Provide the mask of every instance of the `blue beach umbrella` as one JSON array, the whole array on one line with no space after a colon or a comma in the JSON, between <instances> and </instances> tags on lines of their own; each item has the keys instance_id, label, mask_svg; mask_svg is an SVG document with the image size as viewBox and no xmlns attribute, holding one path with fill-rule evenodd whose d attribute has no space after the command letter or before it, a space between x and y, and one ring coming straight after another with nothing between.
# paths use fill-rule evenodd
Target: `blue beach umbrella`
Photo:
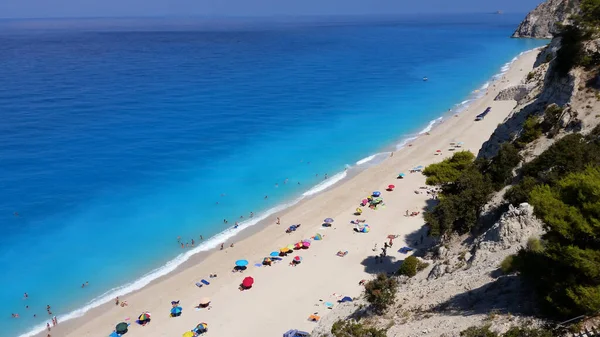
<instances>
[{"instance_id":1,"label":"blue beach umbrella","mask_svg":"<svg viewBox=\"0 0 600 337\"><path fill-rule=\"evenodd\" d=\"M247 266L249 262L246 260L237 260L235 263L235 265L239 267L243 267Z\"/></svg>"},{"instance_id":2,"label":"blue beach umbrella","mask_svg":"<svg viewBox=\"0 0 600 337\"><path fill-rule=\"evenodd\" d=\"M178 307L180 306L176 307L173 307L171 310L171 314L176 315L181 313L182 311L182 307Z\"/></svg>"},{"instance_id":3,"label":"blue beach umbrella","mask_svg":"<svg viewBox=\"0 0 600 337\"><path fill-rule=\"evenodd\" d=\"M405 176L405 174L404 173L400 173L399 176L400 178L404 178Z\"/></svg>"},{"instance_id":4,"label":"blue beach umbrella","mask_svg":"<svg viewBox=\"0 0 600 337\"><path fill-rule=\"evenodd\" d=\"M334 219L332 218L328 218L324 219L324 222L326 223L330 223L334 222Z\"/></svg>"},{"instance_id":5,"label":"blue beach umbrella","mask_svg":"<svg viewBox=\"0 0 600 337\"><path fill-rule=\"evenodd\" d=\"M271 258L272 257L277 257L279 256L279 252L274 252L276 251L270 253Z\"/></svg>"},{"instance_id":6,"label":"blue beach umbrella","mask_svg":"<svg viewBox=\"0 0 600 337\"><path fill-rule=\"evenodd\" d=\"M378 191L375 191L371 194L375 197L378 197L382 194Z\"/></svg>"}]
</instances>

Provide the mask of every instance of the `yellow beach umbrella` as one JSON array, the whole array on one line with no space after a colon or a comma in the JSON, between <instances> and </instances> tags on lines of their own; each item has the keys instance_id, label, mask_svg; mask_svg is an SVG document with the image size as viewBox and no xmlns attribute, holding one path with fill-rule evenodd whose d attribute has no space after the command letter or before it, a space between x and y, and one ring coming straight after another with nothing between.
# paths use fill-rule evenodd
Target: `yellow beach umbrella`
<instances>
[{"instance_id":1,"label":"yellow beach umbrella","mask_svg":"<svg viewBox=\"0 0 600 337\"><path fill-rule=\"evenodd\" d=\"M184 333L183 336L184 337L194 337L194 333L190 331L188 331Z\"/></svg>"}]
</instances>

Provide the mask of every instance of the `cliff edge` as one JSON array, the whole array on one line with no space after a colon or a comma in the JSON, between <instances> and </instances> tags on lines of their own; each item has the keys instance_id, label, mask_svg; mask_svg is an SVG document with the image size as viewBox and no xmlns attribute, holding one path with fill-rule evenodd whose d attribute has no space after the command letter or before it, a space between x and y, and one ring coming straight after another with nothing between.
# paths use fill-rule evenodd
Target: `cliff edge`
<instances>
[{"instance_id":1,"label":"cliff edge","mask_svg":"<svg viewBox=\"0 0 600 337\"><path fill-rule=\"evenodd\" d=\"M570 15L575 14L579 11L579 6L580 0L549 0L542 3L529 13L521 23L511 37L518 38L552 38L558 31L558 24L562 24L566 23Z\"/></svg>"}]
</instances>

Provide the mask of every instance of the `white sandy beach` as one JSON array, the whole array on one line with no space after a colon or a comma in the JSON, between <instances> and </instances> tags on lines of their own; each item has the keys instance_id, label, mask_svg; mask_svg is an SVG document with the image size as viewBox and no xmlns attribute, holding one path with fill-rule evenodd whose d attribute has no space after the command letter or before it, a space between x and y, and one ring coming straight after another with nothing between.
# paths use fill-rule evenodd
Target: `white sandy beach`
<instances>
[{"instance_id":1,"label":"white sandy beach","mask_svg":"<svg viewBox=\"0 0 600 337\"><path fill-rule=\"evenodd\" d=\"M134 293L121 297L129 303L125 308L110 303L88 313L83 317L59 324L50 331L51 336L108 336L119 322L131 322L128 337L149 336L180 336L202 322L209 323L208 336L232 337L243 336L281 336L288 330L294 328L310 332L315 324L307 320L310 314L327 315L328 310L323 303L329 301L337 305L335 295L356 297L361 294L360 280L372 278L377 272L395 270L406 256L397 251L401 246L413 246L414 240L419 239L424 222L421 215L414 217L404 217L406 210L421 211L427 205L428 195L413 192L424 185L425 177L418 173L410 174L409 170L418 165L427 165L451 156L449 142L464 142L463 150L469 150L476 154L495 129L510 113L517 102L511 101L492 101L499 90L519 83L532 68L537 52L529 52L517 59L502 79L490 84L488 93L473 103L457 117L450 117L431 131L429 135L423 135L377 166L370 168L324 192L304 201L280 214L281 225L276 225L273 218L269 219L270 225L255 235L236 243L234 247L214 252L198 264L175 272ZM371 227L371 233L355 233L349 221L358 218L353 214L362 199L376 190L381 190L386 206L375 211L364 207L362 217ZM309 249L296 252L270 267L254 267L272 252L317 234L326 235L322 241L314 241ZM379 253L389 234L399 235L388 253L389 259L382 264L375 264L374 255ZM231 273L234 262L239 259L246 259L251 263L245 273ZM169 318L171 300L179 300L184 312L179 318ZM152 322L143 327L136 324L135 320L144 310L152 313ZM245 276L253 276L255 283L251 290L239 291L238 287ZM194 309L202 297L211 297L211 309ZM493 108L483 121L475 122L473 118L488 106ZM325 229L320 225L327 216L336 219L332 227ZM288 265L294 255L303 257L302 263L294 268ZM296 232L286 235L285 230L290 224L303 224ZM194 284L203 278L212 283L199 289ZM389 184L397 185L394 192L384 191ZM350 252L344 257L335 256L339 250ZM403 180L395 179L399 172L407 173ZM216 273L219 277L210 279L211 273ZM410 245L405 240L409 234L411 239ZM439 148L441 155L434 155ZM379 247L373 251L375 243Z\"/></svg>"}]
</instances>

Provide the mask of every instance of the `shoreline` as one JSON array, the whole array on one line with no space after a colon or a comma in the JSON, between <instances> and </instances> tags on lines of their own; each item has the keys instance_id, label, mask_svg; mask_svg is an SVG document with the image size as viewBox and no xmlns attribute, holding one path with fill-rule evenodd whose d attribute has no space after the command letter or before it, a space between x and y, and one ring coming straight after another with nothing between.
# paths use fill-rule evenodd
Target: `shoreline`
<instances>
[{"instance_id":1,"label":"shoreline","mask_svg":"<svg viewBox=\"0 0 600 337\"><path fill-rule=\"evenodd\" d=\"M137 282L141 284L145 282L140 288L124 292L120 297L126 295L126 299L141 296L151 288L158 287L173 280L188 277L194 267L210 264L214 260L218 260L224 258L223 254L219 254L218 245L222 242L236 238L235 248L226 248L224 253L242 250L253 245L248 242L257 240L257 236L263 235L270 236L264 232L272 231L275 226L281 233L290 223L284 220L299 212L301 217L307 216L306 212L301 209L311 204L318 204L322 201L330 202L331 195L345 194L344 190L362 185L363 181L372 181L365 176L379 175L389 166L392 161L397 162L399 156L395 156L390 159L389 152L378 152L358 161L346 171L339 172L328 179L314 186L300 196L289 201L276 206L256 216L253 220L246 224L241 224L237 230L228 229L207 240L203 245L187 252L168 262L164 266L154 270L137 280L118 289L130 287ZM472 93L481 92L482 94L477 97L470 97L453 108L440 117L430 121L426 128L415 134L407 135L401 138L401 141L389 146L395 151L408 152L414 153L425 138L429 138L427 132L434 134L450 124L456 124L460 121L472 123L468 118L479 104L483 103L492 85L497 84L504 74L516 70L512 67L516 62L523 61L525 55L535 54L536 48L520 54L502 68L509 67L504 71L495 75L481 87ZM108 334L101 331L110 331L119 320L107 325L102 324L102 330L80 330L84 327L77 328L75 323L81 323L81 317L86 317L94 313L93 318L89 322L95 322L103 316L109 316L112 311L131 311L127 308L111 308L111 302L117 294L112 289L100 297L105 297L106 302L90 309L81 316L77 316L82 309L76 310L67 315L76 316L52 330L62 336L81 335L82 331L86 331L83 335L95 335L104 336ZM132 327L130 335L136 335L143 334L143 328ZM426 163L421 162L417 163L404 163L403 170L407 170L411 167ZM249 249L243 256L233 257L229 259L246 258L250 260L248 252L255 253L254 249ZM42 336L42 332L31 331L20 336ZM282 226L273 225L276 216L282 216ZM159 270L164 274L149 280L144 278L152 276ZM369 165L381 155L386 157L380 162ZM345 198L355 207L356 203L355 198L349 199L346 194ZM271 248L263 248L264 254L268 254L269 249L274 249L278 246L273 244ZM212 271L207 270L202 278L207 278ZM465 143L465 149L470 149L474 144ZM303 226L302 235L308 234L306 227ZM181 258L185 258L176 265L171 264ZM61 322L65 320L65 315L58 318ZM228 261L225 268L229 268L232 262ZM181 328L181 333L190 330L186 328ZM279 239L288 235L280 235L274 238ZM277 266L272 269L287 268L281 266ZM311 254L313 250L312 246L307 252ZM437 155L435 159L441 159L444 157ZM185 306L186 313L192 311ZM486 98L493 100L492 94ZM522 72L521 77L525 76L526 72ZM221 282L221 278L213 283ZM506 111L505 117L511 111ZM452 115L459 115L453 119ZM391 176L386 179L392 181ZM131 300L130 306L135 301ZM132 318L137 314L132 313ZM494 123L492 131L496 127ZM373 190L378 186L372 186ZM220 275L225 274L221 270ZM459 106L463 108L458 111ZM278 240L267 240L273 242ZM398 181L398 185L403 184ZM84 322L84 326L89 325ZM46 329L42 327L43 332ZM136 298L135 302L139 303ZM517 83L509 83L513 85Z\"/></svg>"}]
</instances>

